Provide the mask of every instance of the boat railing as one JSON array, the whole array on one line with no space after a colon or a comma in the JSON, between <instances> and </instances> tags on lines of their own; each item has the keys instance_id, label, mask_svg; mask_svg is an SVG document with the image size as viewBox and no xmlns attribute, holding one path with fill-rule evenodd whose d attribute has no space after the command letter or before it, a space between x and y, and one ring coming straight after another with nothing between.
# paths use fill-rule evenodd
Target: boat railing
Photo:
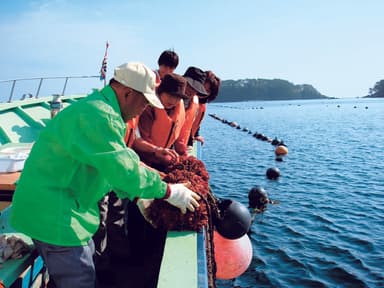
<instances>
[{"instance_id":1,"label":"boat railing","mask_svg":"<svg viewBox=\"0 0 384 288\"><path fill-rule=\"evenodd\" d=\"M27 98L38 98L40 94L41 89L44 80L58 80L62 79L64 82L63 87L60 92L61 93L56 93L64 96L65 94L69 78L70 79L75 79L94 78L98 78L101 76L92 75L94 76L70 76L48 77L44 77L24 78L8 80L0 80L0 84L3 83L12 83L8 99L7 103L8 102L12 102L16 85L16 83L24 81L29 81L33 80L38 81L37 89L34 95L31 93L24 93L21 98L20 100L23 100Z\"/></svg>"}]
</instances>

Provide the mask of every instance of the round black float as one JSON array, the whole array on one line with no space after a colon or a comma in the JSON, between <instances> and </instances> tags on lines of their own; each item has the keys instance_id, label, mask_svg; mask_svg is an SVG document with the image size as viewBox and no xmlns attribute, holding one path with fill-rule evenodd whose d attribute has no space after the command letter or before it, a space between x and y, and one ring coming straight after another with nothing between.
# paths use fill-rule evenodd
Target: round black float
<instances>
[{"instance_id":1,"label":"round black float","mask_svg":"<svg viewBox=\"0 0 384 288\"><path fill-rule=\"evenodd\" d=\"M228 239L237 239L241 237L248 232L251 224L251 216L246 206L235 200L226 199L219 202L218 207L220 212L220 216L215 222L216 229L219 234Z\"/></svg>"},{"instance_id":2,"label":"round black float","mask_svg":"<svg viewBox=\"0 0 384 288\"><path fill-rule=\"evenodd\" d=\"M281 140L277 139L279 138L274 138L271 143L272 145L277 146L279 143L280 145Z\"/></svg>"},{"instance_id":3,"label":"round black float","mask_svg":"<svg viewBox=\"0 0 384 288\"><path fill-rule=\"evenodd\" d=\"M249 203L249 207L251 208L255 208L259 210L263 211L265 210L268 203L269 203L269 199L267 194L263 187L257 186L251 189L248 194Z\"/></svg>"},{"instance_id":4,"label":"round black float","mask_svg":"<svg viewBox=\"0 0 384 288\"><path fill-rule=\"evenodd\" d=\"M266 172L266 174L267 178L271 180L275 180L279 178L280 174L280 170L278 168L274 167L270 168L268 168Z\"/></svg>"}]
</instances>

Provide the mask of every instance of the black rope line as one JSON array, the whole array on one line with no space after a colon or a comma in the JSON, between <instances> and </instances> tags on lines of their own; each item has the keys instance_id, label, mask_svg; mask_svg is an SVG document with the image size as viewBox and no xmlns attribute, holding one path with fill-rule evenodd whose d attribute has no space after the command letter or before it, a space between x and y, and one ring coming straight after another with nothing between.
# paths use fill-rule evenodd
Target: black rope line
<instances>
[{"instance_id":1,"label":"black rope line","mask_svg":"<svg viewBox=\"0 0 384 288\"><path fill-rule=\"evenodd\" d=\"M218 116L219 115L213 114L207 114L210 116L216 120L217 120L232 127L247 133L253 137L259 140L264 141L270 143L274 146L280 146L278 145L287 146L284 142L284 141L276 137L273 139L267 136L262 133L257 132L253 132L247 128L245 127L241 128L241 127L237 122L233 121L229 121Z\"/></svg>"}]
</instances>

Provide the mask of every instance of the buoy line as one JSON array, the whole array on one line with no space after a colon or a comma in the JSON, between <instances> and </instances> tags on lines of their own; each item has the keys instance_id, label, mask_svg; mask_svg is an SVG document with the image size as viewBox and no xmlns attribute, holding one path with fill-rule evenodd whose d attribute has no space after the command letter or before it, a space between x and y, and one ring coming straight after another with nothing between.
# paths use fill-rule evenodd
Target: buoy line
<instances>
[{"instance_id":1,"label":"buoy line","mask_svg":"<svg viewBox=\"0 0 384 288\"><path fill-rule=\"evenodd\" d=\"M257 139L268 142L277 147L275 150L276 161L282 162L284 157L288 154L288 148L286 144L281 140L276 137L273 139L264 135L264 134L256 132L254 133L246 127L241 128L239 124L233 121L229 121L214 114L207 114L217 120L232 127L245 132L250 135ZM248 208L252 209L252 222L253 222L257 214L263 214L267 207L267 204L279 204L281 201L269 199L267 192L260 186L255 186L248 192L248 196L249 204ZM276 167L271 167L266 170L265 176L268 180L274 181L278 180L280 176L280 170Z\"/></svg>"},{"instance_id":2,"label":"buoy line","mask_svg":"<svg viewBox=\"0 0 384 288\"><path fill-rule=\"evenodd\" d=\"M229 121L218 116L219 115L213 114L208 114L208 115L217 120L232 127L247 133L253 137L262 141L264 141L270 143L274 146L283 146L287 147L283 140L279 139L276 137L273 139L263 134L264 133L253 132L246 127L241 128L241 127L237 122L233 121Z\"/></svg>"},{"instance_id":3,"label":"buoy line","mask_svg":"<svg viewBox=\"0 0 384 288\"><path fill-rule=\"evenodd\" d=\"M214 105L216 107L226 108L240 110L250 110L259 109L261 110L265 108L263 106L255 107L251 106L253 107L240 107L225 105L215 104L211 104Z\"/></svg>"}]
</instances>

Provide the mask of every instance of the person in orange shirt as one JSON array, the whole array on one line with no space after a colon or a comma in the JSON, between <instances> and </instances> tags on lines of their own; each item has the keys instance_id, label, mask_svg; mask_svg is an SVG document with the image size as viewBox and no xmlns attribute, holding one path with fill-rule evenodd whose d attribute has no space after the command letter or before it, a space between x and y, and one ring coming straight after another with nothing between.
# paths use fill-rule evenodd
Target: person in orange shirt
<instances>
[{"instance_id":1,"label":"person in orange shirt","mask_svg":"<svg viewBox=\"0 0 384 288\"><path fill-rule=\"evenodd\" d=\"M127 147L132 148L132 146L136 138L136 132L138 124L138 121L139 117L137 116L129 120L128 121L126 124L127 125L127 129L126 134L124 138L124 142L125 142Z\"/></svg>"},{"instance_id":2,"label":"person in orange shirt","mask_svg":"<svg viewBox=\"0 0 384 288\"><path fill-rule=\"evenodd\" d=\"M154 71L156 75L156 86L160 85L161 80L163 79L165 75L169 74L174 72L174 71L177 67L179 63L179 57L177 53L175 51L171 50L166 50L161 53L161 54L158 59L158 63L159 69L155 70Z\"/></svg>"},{"instance_id":3,"label":"person in orange shirt","mask_svg":"<svg viewBox=\"0 0 384 288\"><path fill-rule=\"evenodd\" d=\"M162 81L157 90L158 96L165 109L161 110L154 107L147 107L140 117L138 126L140 134L140 138L136 138L133 144L133 148L139 155L141 160L145 163L151 166L156 165L167 165L173 160L178 158L178 154L171 148L174 142L178 137L185 120L184 101L189 99L186 93L187 82L182 76L172 73L164 76Z\"/></svg>"},{"instance_id":4,"label":"person in orange shirt","mask_svg":"<svg viewBox=\"0 0 384 288\"><path fill-rule=\"evenodd\" d=\"M204 87L208 94L208 96L199 95L199 104L198 113L192 126L190 139L188 145L191 146L193 145L193 140L200 142L202 146L204 143L204 137L199 134L200 126L203 119L205 115L206 109L206 104L211 102L215 100L218 95L221 83L221 80L211 71L205 71L207 77L205 82Z\"/></svg>"},{"instance_id":5,"label":"person in orange shirt","mask_svg":"<svg viewBox=\"0 0 384 288\"><path fill-rule=\"evenodd\" d=\"M206 80L206 73L200 69L196 67L189 67L186 71L183 76L188 82L186 93L190 96L188 100L184 102L185 111L186 115L184 124L181 130L178 139L174 142L174 147L176 151L179 155L188 155L188 151L187 149L188 143L191 133L192 126L194 122L198 112L199 101L197 95L208 96L208 94L204 87L204 84Z\"/></svg>"}]
</instances>

